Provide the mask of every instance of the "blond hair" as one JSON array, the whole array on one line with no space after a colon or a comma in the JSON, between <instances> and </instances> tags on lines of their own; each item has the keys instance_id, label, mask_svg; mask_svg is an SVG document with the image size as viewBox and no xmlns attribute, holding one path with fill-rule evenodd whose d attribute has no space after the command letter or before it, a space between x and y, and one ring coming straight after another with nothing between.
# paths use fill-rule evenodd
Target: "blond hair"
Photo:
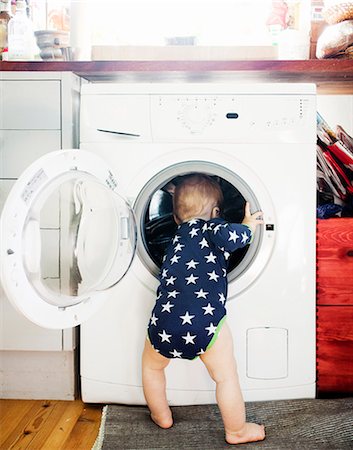
<instances>
[{"instance_id":1,"label":"blond hair","mask_svg":"<svg viewBox=\"0 0 353 450\"><path fill-rule=\"evenodd\" d=\"M193 218L211 218L212 209L216 207L221 208L223 201L223 194L219 184L209 176L204 174L193 174L185 177L175 188L173 199L173 209L176 220L180 222L184 222Z\"/></svg>"}]
</instances>

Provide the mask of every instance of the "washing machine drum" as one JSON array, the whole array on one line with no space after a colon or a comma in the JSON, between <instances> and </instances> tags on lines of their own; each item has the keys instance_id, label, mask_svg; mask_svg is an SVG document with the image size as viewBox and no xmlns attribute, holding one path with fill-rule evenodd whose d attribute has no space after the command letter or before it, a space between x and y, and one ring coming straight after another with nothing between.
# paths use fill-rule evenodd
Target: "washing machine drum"
<instances>
[{"instance_id":1,"label":"washing machine drum","mask_svg":"<svg viewBox=\"0 0 353 450\"><path fill-rule=\"evenodd\" d=\"M177 176L152 194L151 198L147 205L142 227L143 231L144 244L150 257L157 266L160 267L167 247L177 228L176 224L173 217L173 196L171 186L176 186L183 178L183 176ZM244 217L245 200L243 196L236 187L224 179L218 176L214 176L222 189L224 200L222 215L224 219L230 222L240 223ZM231 272L243 259L248 250L247 246L233 253L229 261L228 271Z\"/></svg>"}]
</instances>

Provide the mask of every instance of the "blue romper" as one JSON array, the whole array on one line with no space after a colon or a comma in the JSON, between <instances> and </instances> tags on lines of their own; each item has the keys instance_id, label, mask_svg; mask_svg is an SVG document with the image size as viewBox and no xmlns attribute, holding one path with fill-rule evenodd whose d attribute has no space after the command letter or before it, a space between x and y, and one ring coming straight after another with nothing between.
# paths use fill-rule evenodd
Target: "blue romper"
<instances>
[{"instance_id":1,"label":"blue romper","mask_svg":"<svg viewBox=\"0 0 353 450\"><path fill-rule=\"evenodd\" d=\"M225 306L227 295L227 261L231 252L250 243L251 237L251 229L245 225L229 223L222 219L216 218L208 221L197 219L182 223L179 227L167 250L166 254L159 276L160 284L157 290L157 297L148 326L148 337L155 350L167 358L174 358L193 359L206 351L217 337L219 329L226 314Z\"/></svg>"}]
</instances>

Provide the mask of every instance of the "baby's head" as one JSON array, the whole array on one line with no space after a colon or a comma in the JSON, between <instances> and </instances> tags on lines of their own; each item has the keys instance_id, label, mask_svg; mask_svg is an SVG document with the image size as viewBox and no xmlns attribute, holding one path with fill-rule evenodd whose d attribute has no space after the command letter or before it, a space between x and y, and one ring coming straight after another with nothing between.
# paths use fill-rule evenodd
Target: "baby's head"
<instances>
[{"instance_id":1,"label":"baby's head","mask_svg":"<svg viewBox=\"0 0 353 450\"><path fill-rule=\"evenodd\" d=\"M175 188L173 200L173 209L175 221L179 224L180 223L188 221L194 218L200 218L207 220L219 216L223 202L223 193L218 183L208 175L202 174L194 174L185 177Z\"/></svg>"}]
</instances>

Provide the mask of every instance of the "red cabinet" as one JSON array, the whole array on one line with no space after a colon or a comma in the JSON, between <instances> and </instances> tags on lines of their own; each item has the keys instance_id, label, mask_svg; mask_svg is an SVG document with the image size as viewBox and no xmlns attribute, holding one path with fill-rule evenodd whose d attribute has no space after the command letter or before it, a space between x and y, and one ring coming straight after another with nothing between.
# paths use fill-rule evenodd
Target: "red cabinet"
<instances>
[{"instance_id":1,"label":"red cabinet","mask_svg":"<svg viewBox=\"0 0 353 450\"><path fill-rule=\"evenodd\" d=\"M318 221L317 238L317 358L318 396L345 393L353 393L353 218L334 218Z\"/></svg>"}]
</instances>

